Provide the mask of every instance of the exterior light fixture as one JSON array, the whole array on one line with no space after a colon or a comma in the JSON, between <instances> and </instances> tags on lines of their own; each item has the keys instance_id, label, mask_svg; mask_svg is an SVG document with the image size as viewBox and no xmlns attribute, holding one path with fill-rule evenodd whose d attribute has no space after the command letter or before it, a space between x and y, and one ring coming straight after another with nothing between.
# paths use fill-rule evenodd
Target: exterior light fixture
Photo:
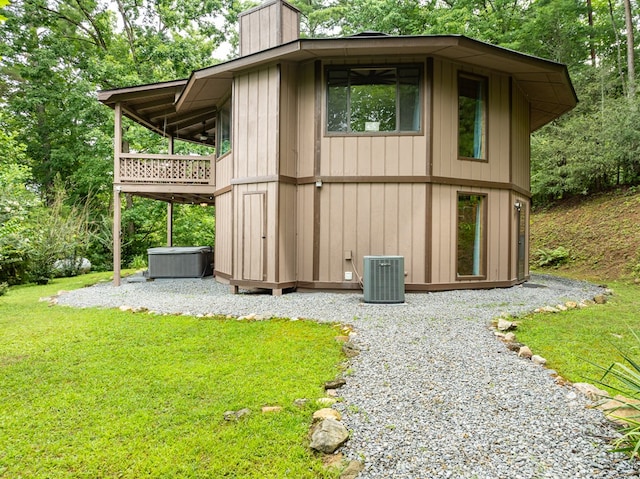
<instances>
[{"instance_id":1,"label":"exterior light fixture","mask_svg":"<svg viewBox=\"0 0 640 479\"><path fill-rule=\"evenodd\" d=\"M514 204L514 207L518 212L521 211L522 206L522 202L521 204L520 200L516 200Z\"/></svg>"}]
</instances>

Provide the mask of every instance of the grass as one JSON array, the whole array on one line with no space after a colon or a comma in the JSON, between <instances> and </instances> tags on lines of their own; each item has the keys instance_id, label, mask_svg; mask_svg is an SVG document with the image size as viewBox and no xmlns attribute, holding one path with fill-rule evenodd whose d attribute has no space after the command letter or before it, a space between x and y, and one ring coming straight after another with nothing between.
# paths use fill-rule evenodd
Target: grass
<instances>
[{"instance_id":1,"label":"grass","mask_svg":"<svg viewBox=\"0 0 640 479\"><path fill-rule=\"evenodd\" d=\"M632 332L640 333L640 285L621 282L616 282L609 285L615 291L605 305L595 305L588 308L557 313L542 313L530 315L520 319L517 334L517 340L529 346L535 354L539 354L547 359L547 367L556 370L559 374L572 382L594 382L602 377L602 371L592 364L607 367L617 361L622 361L620 350L630 353L632 357L640 358L640 345ZM617 394L614 390L609 389L609 393Z\"/></svg>"},{"instance_id":2,"label":"grass","mask_svg":"<svg viewBox=\"0 0 640 479\"><path fill-rule=\"evenodd\" d=\"M324 469L319 458L308 451L306 438L314 406L297 407L292 404L296 398L317 398L323 395L322 383L337 376L342 357L335 327L304 321L277 320L253 322L180 316L153 316L116 310L78 309L50 305L37 299L108 278L106 274L94 274L68 279L59 279L46 286L12 287L0 302L0 477L71 477L298 478L335 477L337 472ZM224 411L250 408L253 414L236 422L223 421ZM281 405L282 412L266 414L260 412L262 405Z\"/></svg>"}]
</instances>

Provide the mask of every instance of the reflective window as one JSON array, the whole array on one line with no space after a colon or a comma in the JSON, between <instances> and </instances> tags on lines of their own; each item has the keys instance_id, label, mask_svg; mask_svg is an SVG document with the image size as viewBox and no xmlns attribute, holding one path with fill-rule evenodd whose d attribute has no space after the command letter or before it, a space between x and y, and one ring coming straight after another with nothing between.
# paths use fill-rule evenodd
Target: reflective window
<instances>
[{"instance_id":1,"label":"reflective window","mask_svg":"<svg viewBox=\"0 0 640 479\"><path fill-rule=\"evenodd\" d=\"M486 159L486 128L487 82L485 78L460 75L458 78L458 151L459 157L474 159Z\"/></svg>"},{"instance_id":2,"label":"reflective window","mask_svg":"<svg viewBox=\"0 0 640 479\"><path fill-rule=\"evenodd\" d=\"M485 207L486 197L482 195L458 194L457 223L457 272L458 276L485 276L485 253L486 249L485 232Z\"/></svg>"},{"instance_id":3,"label":"reflective window","mask_svg":"<svg viewBox=\"0 0 640 479\"><path fill-rule=\"evenodd\" d=\"M217 137L217 143L216 147L217 151L217 156L220 157L227 153L231 150L231 117L230 98L219 108L218 114Z\"/></svg>"},{"instance_id":4,"label":"reflective window","mask_svg":"<svg viewBox=\"0 0 640 479\"><path fill-rule=\"evenodd\" d=\"M421 119L420 108L420 68L416 66L411 67L347 68L332 68L327 71L327 132L419 132Z\"/></svg>"}]
</instances>

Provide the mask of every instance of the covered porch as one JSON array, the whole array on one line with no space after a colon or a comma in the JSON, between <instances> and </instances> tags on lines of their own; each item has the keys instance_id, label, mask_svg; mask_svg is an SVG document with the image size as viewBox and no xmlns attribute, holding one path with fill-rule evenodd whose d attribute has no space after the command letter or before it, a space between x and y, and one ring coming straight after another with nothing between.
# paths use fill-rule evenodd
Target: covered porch
<instances>
[{"instance_id":1,"label":"covered porch","mask_svg":"<svg viewBox=\"0 0 640 479\"><path fill-rule=\"evenodd\" d=\"M187 80L170 82L99 92L98 99L114 109L114 161L113 196L114 200L113 235L113 259L114 285L119 286L121 281L122 209L122 195L127 194L167 202L167 246L173 246L173 212L175 204L198 204L204 206L215 206L215 179L216 157L215 153L218 112L214 100L179 113L175 104ZM127 117L163 137L166 141L165 153L151 153L131 152L128 143L124 140L123 117ZM176 140L211 147L212 155L174 154Z\"/></svg>"}]
</instances>

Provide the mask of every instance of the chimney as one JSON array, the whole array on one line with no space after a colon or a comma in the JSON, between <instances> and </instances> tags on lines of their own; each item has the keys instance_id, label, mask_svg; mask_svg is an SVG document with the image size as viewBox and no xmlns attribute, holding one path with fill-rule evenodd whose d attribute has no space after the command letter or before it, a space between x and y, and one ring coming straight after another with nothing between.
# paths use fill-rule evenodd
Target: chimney
<instances>
[{"instance_id":1,"label":"chimney","mask_svg":"<svg viewBox=\"0 0 640 479\"><path fill-rule=\"evenodd\" d=\"M269 0L256 7L239 14L240 56L245 56L299 39L300 34L300 11L288 3L282 0Z\"/></svg>"}]
</instances>

